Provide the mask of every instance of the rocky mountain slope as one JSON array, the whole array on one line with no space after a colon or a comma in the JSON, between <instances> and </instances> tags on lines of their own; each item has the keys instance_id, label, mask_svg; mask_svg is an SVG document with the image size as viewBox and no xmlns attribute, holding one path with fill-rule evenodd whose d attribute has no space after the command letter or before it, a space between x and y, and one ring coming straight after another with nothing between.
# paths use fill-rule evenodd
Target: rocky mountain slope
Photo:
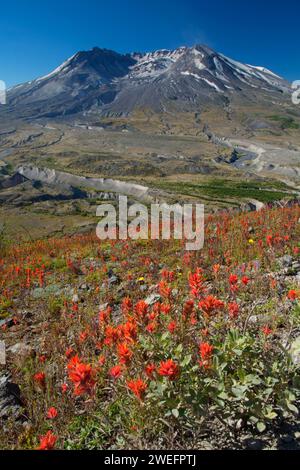
<instances>
[{"instance_id":1,"label":"rocky mountain slope","mask_svg":"<svg viewBox=\"0 0 300 470\"><path fill-rule=\"evenodd\" d=\"M290 87L287 81L265 68L243 64L218 53L206 46L198 45L192 47L182 47L172 51L162 50L144 54L136 53L123 55L110 50L95 48L91 50L79 52L70 58L51 73L35 80L12 88L8 93L9 112L22 117L30 118L63 116L83 112L97 111L104 115L126 115L136 109L147 108L157 112L171 111L200 111L202 107L209 103L217 106L228 107L235 101L243 103L268 102L279 103L290 94Z\"/></svg>"}]
</instances>

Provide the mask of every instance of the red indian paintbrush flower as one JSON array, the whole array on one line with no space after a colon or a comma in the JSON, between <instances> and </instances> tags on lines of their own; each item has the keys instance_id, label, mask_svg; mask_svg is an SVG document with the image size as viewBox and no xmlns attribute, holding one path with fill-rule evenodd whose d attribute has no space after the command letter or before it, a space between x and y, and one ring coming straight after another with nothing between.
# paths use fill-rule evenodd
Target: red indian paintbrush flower
<instances>
[{"instance_id":1,"label":"red indian paintbrush flower","mask_svg":"<svg viewBox=\"0 0 300 470\"><path fill-rule=\"evenodd\" d=\"M41 270L38 270L37 275L38 273L39 283L40 288L42 288L44 285L44 277L45 273Z\"/></svg>"},{"instance_id":2,"label":"red indian paintbrush flower","mask_svg":"<svg viewBox=\"0 0 300 470\"><path fill-rule=\"evenodd\" d=\"M165 376L169 378L169 380L174 380L178 377L179 373L179 368L177 364L171 359L164 361L162 361L158 369L158 374L162 376Z\"/></svg>"},{"instance_id":3,"label":"red indian paintbrush flower","mask_svg":"<svg viewBox=\"0 0 300 470\"><path fill-rule=\"evenodd\" d=\"M105 330L105 335L104 344L109 345L116 343L119 338L120 331L119 330L119 329L112 326L108 325Z\"/></svg>"},{"instance_id":4,"label":"red indian paintbrush flower","mask_svg":"<svg viewBox=\"0 0 300 470\"><path fill-rule=\"evenodd\" d=\"M146 330L150 333L154 333L157 329L158 325L154 320L153 322L151 322L146 326Z\"/></svg>"},{"instance_id":5,"label":"red indian paintbrush flower","mask_svg":"<svg viewBox=\"0 0 300 470\"><path fill-rule=\"evenodd\" d=\"M133 353L129 348L126 342L123 343L119 343L117 349L118 354L120 361L122 364L126 364L129 362L133 355Z\"/></svg>"},{"instance_id":6,"label":"red indian paintbrush flower","mask_svg":"<svg viewBox=\"0 0 300 470\"><path fill-rule=\"evenodd\" d=\"M31 284L31 272L30 268L27 268L26 271L26 276L27 274L26 281L26 287L29 288L30 288Z\"/></svg>"},{"instance_id":7,"label":"red indian paintbrush flower","mask_svg":"<svg viewBox=\"0 0 300 470\"><path fill-rule=\"evenodd\" d=\"M230 316L232 318L237 318L239 313L239 306L236 302L232 302L228 304L229 317Z\"/></svg>"},{"instance_id":8,"label":"red indian paintbrush flower","mask_svg":"<svg viewBox=\"0 0 300 470\"><path fill-rule=\"evenodd\" d=\"M153 321L156 320L159 315L154 309L148 314L148 317L149 321Z\"/></svg>"},{"instance_id":9,"label":"red indian paintbrush flower","mask_svg":"<svg viewBox=\"0 0 300 470\"><path fill-rule=\"evenodd\" d=\"M137 327L136 323L133 322L135 321L129 321L122 325L121 330L121 335L126 341L133 342L136 340L137 336Z\"/></svg>"},{"instance_id":10,"label":"red indian paintbrush flower","mask_svg":"<svg viewBox=\"0 0 300 470\"><path fill-rule=\"evenodd\" d=\"M194 310L194 301L192 300L187 300L184 305L183 310L183 319L185 320L193 314Z\"/></svg>"},{"instance_id":11,"label":"red indian paintbrush flower","mask_svg":"<svg viewBox=\"0 0 300 470\"><path fill-rule=\"evenodd\" d=\"M241 280L244 285L247 286L250 281L250 278L246 276L243 276Z\"/></svg>"},{"instance_id":12,"label":"red indian paintbrush flower","mask_svg":"<svg viewBox=\"0 0 300 470\"><path fill-rule=\"evenodd\" d=\"M109 372L110 375L115 379L117 379L121 377L122 373L122 371L123 371L121 366L119 365L115 365L117 366L112 367Z\"/></svg>"},{"instance_id":13,"label":"red indian paintbrush flower","mask_svg":"<svg viewBox=\"0 0 300 470\"><path fill-rule=\"evenodd\" d=\"M172 334L176 331L177 327L177 325L176 321L171 321L168 326L168 329L171 334Z\"/></svg>"},{"instance_id":14,"label":"red indian paintbrush flower","mask_svg":"<svg viewBox=\"0 0 300 470\"><path fill-rule=\"evenodd\" d=\"M148 386L143 380L139 378L140 379L132 380L128 381L127 384L128 388L135 394L138 399L142 400L146 391L148 387Z\"/></svg>"},{"instance_id":15,"label":"red indian paintbrush flower","mask_svg":"<svg viewBox=\"0 0 300 470\"><path fill-rule=\"evenodd\" d=\"M156 366L153 364L148 364L145 369L145 372L148 377L148 378L153 379L153 375L156 369Z\"/></svg>"},{"instance_id":16,"label":"red indian paintbrush flower","mask_svg":"<svg viewBox=\"0 0 300 470\"><path fill-rule=\"evenodd\" d=\"M123 299L122 304L122 311L125 316L129 315L132 310L133 305L131 299L128 297L127 297Z\"/></svg>"},{"instance_id":17,"label":"red indian paintbrush flower","mask_svg":"<svg viewBox=\"0 0 300 470\"><path fill-rule=\"evenodd\" d=\"M266 325L266 327L265 325L262 329L263 334L266 336L268 336L272 334L273 332L273 330Z\"/></svg>"},{"instance_id":18,"label":"red indian paintbrush flower","mask_svg":"<svg viewBox=\"0 0 300 470\"><path fill-rule=\"evenodd\" d=\"M293 300L296 300L299 296L299 292L298 294L296 290L291 290L288 292L288 296L289 300L295 301Z\"/></svg>"},{"instance_id":19,"label":"red indian paintbrush flower","mask_svg":"<svg viewBox=\"0 0 300 470\"><path fill-rule=\"evenodd\" d=\"M224 302L211 295L209 295L204 299L200 301L198 305L205 315L211 315L216 313L224 308Z\"/></svg>"},{"instance_id":20,"label":"red indian paintbrush flower","mask_svg":"<svg viewBox=\"0 0 300 470\"><path fill-rule=\"evenodd\" d=\"M43 372L39 372L35 374L34 377L35 382L43 388L45 387L45 373Z\"/></svg>"},{"instance_id":21,"label":"red indian paintbrush flower","mask_svg":"<svg viewBox=\"0 0 300 470\"><path fill-rule=\"evenodd\" d=\"M233 274L232 273L229 277L229 282L232 286L233 285L237 284L238 280L238 279L237 275Z\"/></svg>"},{"instance_id":22,"label":"red indian paintbrush flower","mask_svg":"<svg viewBox=\"0 0 300 470\"><path fill-rule=\"evenodd\" d=\"M161 296L167 298L167 299L170 298L172 290L167 284L166 282L162 280L159 284L159 292Z\"/></svg>"},{"instance_id":23,"label":"red indian paintbrush flower","mask_svg":"<svg viewBox=\"0 0 300 470\"><path fill-rule=\"evenodd\" d=\"M141 300L142 301L137 302L134 309L137 316L141 317L142 318L146 317L146 316L148 312L148 305L145 301Z\"/></svg>"},{"instance_id":24,"label":"red indian paintbrush flower","mask_svg":"<svg viewBox=\"0 0 300 470\"><path fill-rule=\"evenodd\" d=\"M37 450L47 451L52 450L53 450L57 441L57 436L54 435L52 431L48 431L46 435L40 437L40 444Z\"/></svg>"},{"instance_id":25,"label":"red indian paintbrush flower","mask_svg":"<svg viewBox=\"0 0 300 470\"><path fill-rule=\"evenodd\" d=\"M164 279L169 282L170 282L174 281L175 277L175 275L174 271L169 271L164 269L161 274L162 274L163 279Z\"/></svg>"},{"instance_id":26,"label":"red indian paintbrush flower","mask_svg":"<svg viewBox=\"0 0 300 470\"><path fill-rule=\"evenodd\" d=\"M99 356L98 363L100 367L103 367L106 361L106 357L104 355L100 355L102 356Z\"/></svg>"},{"instance_id":27,"label":"red indian paintbrush flower","mask_svg":"<svg viewBox=\"0 0 300 470\"><path fill-rule=\"evenodd\" d=\"M54 407L50 407L47 412L46 415L47 419L55 419L57 417L58 413L57 409Z\"/></svg>"},{"instance_id":28,"label":"red indian paintbrush flower","mask_svg":"<svg viewBox=\"0 0 300 470\"><path fill-rule=\"evenodd\" d=\"M65 353L65 354L68 359L72 356L74 351L72 347L68 347Z\"/></svg>"},{"instance_id":29,"label":"red indian paintbrush flower","mask_svg":"<svg viewBox=\"0 0 300 470\"><path fill-rule=\"evenodd\" d=\"M171 310L171 306L168 304L161 304L160 307L161 314L162 313L165 315L169 315L169 314Z\"/></svg>"},{"instance_id":30,"label":"red indian paintbrush flower","mask_svg":"<svg viewBox=\"0 0 300 470\"><path fill-rule=\"evenodd\" d=\"M82 363L77 355L71 359L68 365L69 377L70 381L74 384L74 395L79 396L83 395L87 393L91 394L94 389L96 382L95 380L96 372L90 364L86 364Z\"/></svg>"},{"instance_id":31,"label":"red indian paintbrush flower","mask_svg":"<svg viewBox=\"0 0 300 470\"><path fill-rule=\"evenodd\" d=\"M210 358L212 354L214 348L213 347L213 346L208 343L204 343L206 342L202 343L201 342L199 349L201 358L204 360L206 360Z\"/></svg>"},{"instance_id":32,"label":"red indian paintbrush flower","mask_svg":"<svg viewBox=\"0 0 300 470\"><path fill-rule=\"evenodd\" d=\"M200 366L207 368L209 367L209 365L213 351L213 346L208 343L204 343L206 342L200 344L199 351L201 359L199 362Z\"/></svg>"},{"instance_id":33,"label":"red indian paintbrush flower","mask_svg":"<svg viewBox=\"0 0 300 470\"><path fill-rule=\"evenodd\" d=\"M87 339L89 335L89 332L88 331L84 331L80 333L79 337L79 341L80 343L84 343Z\"/></svg>"},{"instance_id":34,"label":"red indian paintbrush flower","mask_svg":"<svg viewBox=\"0 0 300 470\"><path fill-rule=\"evenodd\" d=\"M99 314L99 324L108 322L110 318L112 312L112 308L109 306L105 309L100 311Z\"/></svg>"},{"instance_id":35,"label":"red indian paintbrush flower","mask_svg":"<svg viewBox=\"0 0 300 470\"><path fill-rule=\"evenodd\" d=\"M203 272L201 268L197 268L196 272L189 275L189 284L191 293L194 297L198 297L200 293L204 292L205 288L203 284L204 280L203 279Z\"/></svg>"},{"instance_id":36,"label":"red indian paintbrush flower","mask_svg":"<svg viewBox=\"0 0 300 470\"><path fill-rule=\"evenodd\" d=\"M220 264L216 264L214 265L213 266L213 270L214 274L218 274L218 271L219 273L221 267Z\"/></svg>"},{"instance_id":37,"label":"red indian paintbrush flower","mask_svg":"<svg viewBox=\"0 0 300 470\"><path fill-rule=\"evenodd\" d=\"M266 241L267 245L272 246L273 236L271 235L267 235L266 237Z\"/></svg>"}]
</instances>

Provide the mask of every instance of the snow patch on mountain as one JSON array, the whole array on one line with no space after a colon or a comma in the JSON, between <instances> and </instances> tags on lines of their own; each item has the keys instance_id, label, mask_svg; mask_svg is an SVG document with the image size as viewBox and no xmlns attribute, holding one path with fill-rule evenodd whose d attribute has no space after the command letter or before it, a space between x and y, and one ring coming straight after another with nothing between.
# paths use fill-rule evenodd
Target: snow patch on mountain
<instances>
[{"instance_id":1,"label":"snow patch on mountain","mask_svg":"<svg viewBox=\"0 0 300 470\"><path fill-rule=\"evenodd\" d=\"M222 93L224 92L213 82L212 82L209 80L203 77L199 77L200 79L204 81L211 87L215 88L216 91Z\"/></svg>"},{"instance_id":2,"label":"snow patch on mountain","mask_svg":"<svg viewBox=\"0 0 300 470\"><path fill-rule=\"evenodd\" d=\"M58 67L48 74L37 79L36 82L40 82L48 79L58 74L63 71L70 65L72 61L76 56L78 54L74 54L68 59L64 62Z\"/></svg>"},{"instance_id":3,"label":"snow patch on mountain","mask_svg":"<svg viewBox=\"0 0 300 470\"><path fill-rule=\"evenodd\" d=\"M138 62L130 68L131 70L128 76L131 78L149 78L158 76L163 73L170 69L170 67L180 59L187 49L183 47L172 51L163 49L161 50L144 54L133 54L132 57Z\"/></svg>"},{"instance_id":4,"label":"snow patch on mountain","mask_svg":"<svg viewBox=\"0 0 300 470\"><path fill-rule=\"evenodd\" d=\"M191 76L199 80L202 77L198 77L200 76L196 74L188 71L183 71L185 72L181 72L181 75L186 76Z\"/></svg>"},{"instance_id":5,"label":"snow patch on mountain","mask_svg":"<svg viewBox=\"0 0 300 470\"><path fill-rule=\"evenodd\" d=\"M206 69L206 66L202 63L200 59L196 58L194 60L195 65L199 70L203 70Z\"/></svg>"},{"instance_id":6,"label":"snow patch on mountain","mask_svg":"<svg viewBox=\"0 0 300 470\"><path fill-rule=\"evenodd\" d=\"M261 72L271 75L277 78L277 79L281 79L281 77L270 70L264 67L259 66L255 66L249 65L251 67L256 69Z\"/></svg>"}]
</instances>

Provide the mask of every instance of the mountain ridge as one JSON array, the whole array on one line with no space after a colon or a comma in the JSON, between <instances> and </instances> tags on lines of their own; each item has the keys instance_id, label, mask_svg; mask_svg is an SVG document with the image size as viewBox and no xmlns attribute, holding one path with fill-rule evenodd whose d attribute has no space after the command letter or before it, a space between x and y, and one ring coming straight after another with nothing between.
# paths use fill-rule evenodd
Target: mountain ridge
<instances>
[{"instance_id":1,"label":"mountain ridge","mask_svg":"<svg viewBox=\"0 0 300 470\"><path fill-rule=\"evenodd\" d=\"M262 66L254 66L242 63L217 52L205 45L198 44L192 47L182 47L172 50L163 49L147 53L138 52L123 54L107 49L95 47L87 51L79 51L48 74L37 79L14 87L8 91L8 100L9 108L26 118L51 117L95 112L106 115L127 115L139 108L149 108L156 112L173 111L197 111L209 103L224 107L237 100L244 102L280 100L290 94L290 84L286 80Z\"/></svg>"}]
</instances>

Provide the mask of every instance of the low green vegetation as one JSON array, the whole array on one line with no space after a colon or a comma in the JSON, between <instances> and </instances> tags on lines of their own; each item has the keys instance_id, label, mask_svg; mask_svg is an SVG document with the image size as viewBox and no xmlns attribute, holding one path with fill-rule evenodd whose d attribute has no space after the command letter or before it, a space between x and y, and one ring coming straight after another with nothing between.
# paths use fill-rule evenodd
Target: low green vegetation
<instances>
[{"instance_id":1,"label":"low green vegetation","mask_svg":"<svg viewBox=\"0 0 300 470\"><path fill-rule=\"evenodd\" d=\"M163 190L175 192L180 194L202 198L208 197L215 200L224 200L224 198L241 199L256 199L265 203L283 199L287 197L294 197L295 195L290 188L283 183L279 182L273 182L271 183L258 181L237 181L225 179L212 179L205 182L197 183L163 181L156 184L156 186Z\"/></svg>"},{"instance_id":2,"label":"low green vegetation","mask_svg":"<svg viewBox=\"0 0 300 470\"><path fill-rule=\"evenodd\" d=\"M0 176L7 176L12 175L14 170L13 166L9 163L0 167Z\"/></svg>"},{"instance_id":3,"label":"low green vegetation","mask_svg":"<svg viewBox=\"0 0 300 470\"><path fill-rule=\"evenodd\" d=\"M270 119L279 123L280 123L280 125L281 129L285 130L286 129L298 129L300 128L300 124L297 122L296 122L294 118L285 116L275 115L273 115L268 118Z\"/></svg>"}]
</instances>

